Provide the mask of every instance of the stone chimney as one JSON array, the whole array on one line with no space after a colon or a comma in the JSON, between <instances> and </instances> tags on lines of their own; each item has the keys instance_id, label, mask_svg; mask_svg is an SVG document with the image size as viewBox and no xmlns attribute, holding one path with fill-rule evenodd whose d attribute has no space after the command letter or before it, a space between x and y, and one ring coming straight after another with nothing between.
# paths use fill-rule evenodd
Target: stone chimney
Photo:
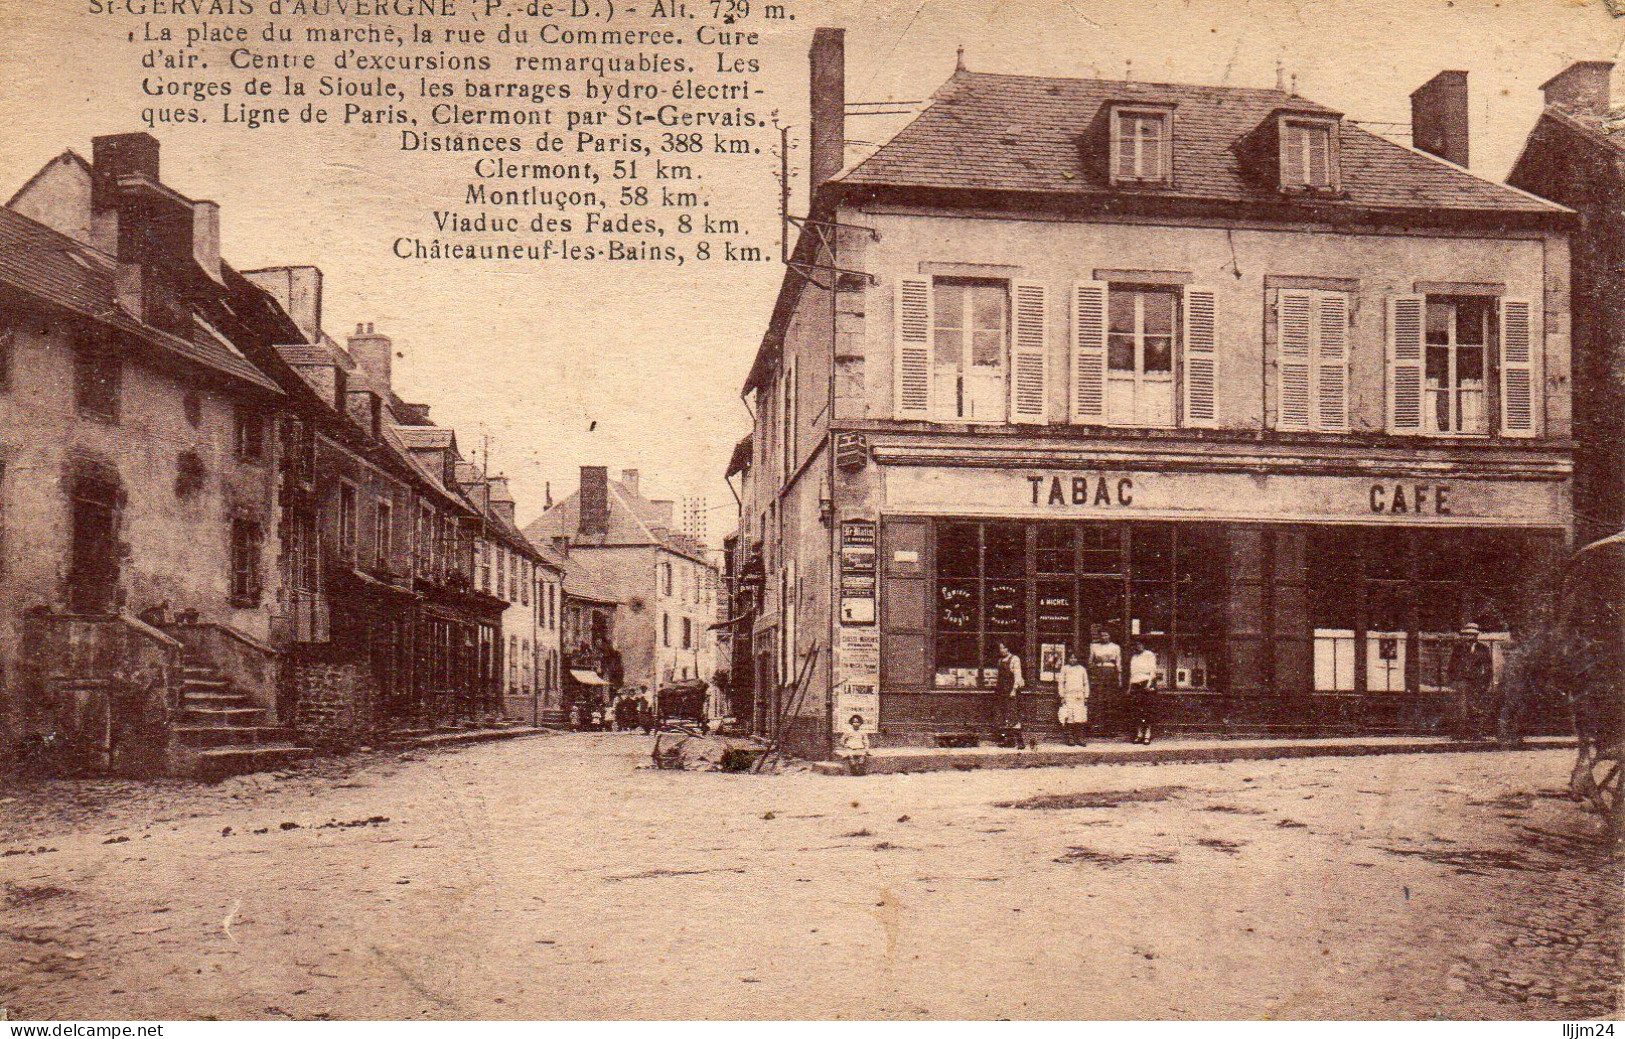
<instances>
[{"instance_id":1,"label":"stone chimney","mask_svg":"<svg viewBox=\"0 0 1625 1039\"><path fill-rule=\"evenodd\" d=\"M584 538L603 537L608 533L609 516L608 469L603 466L580 466L580 474L578 531Z\"/></svg>"},{"instance_id":2,"label":"stone chimney","mask_svg":"<svg viewBox=\"0 0 1625 1039\"><path fill-rule=\"evenodd\" d=\"M810 75L810 188L816 190L843 168L845 152L844 28L816 28L809 55Z\"/></svg>"},{"instance_id":3,"label":"stone chimney","mask_svg":"<svg viewBox=\"0 0 1625 1039\"><path fill-rule=\"evenodd\" d=\"M1614 63L1606 61L1582 61L1573 64L1541 86L1547 106L1560 106L1580 114L1607 115L1611 104L1610 81Z\"/></svg>"},{"instance_id":4,"label":"stone chimney","mask_svg":"<svg viewBox=\"0 0 1625 1039\"><path fill-rule=\"evenodd\" d=\"M158 140L148 133L140 132L95 137L92 141L92 164L93 168L92 205L95 210L116 208L118 196L117 181L129 177L140 177L157 184L160 180L160 146Z\"/></svg>"},{"instance_id":5,"label":"stone chimney","mask_svg":"<svg viewBox=\"0 0 1625 1039\"><path fill-rule=\"evenodd\" d=\"M321 339L323 276L321 270L313 266L296 266L242 272L249 281L272 297L300 330L305 342L316 343Z\"/></svg>"},{"instance_id":6,"label":"stone chimney","mask_svg":"<svg viewBox=\"0 0 1625 1039\"><path fill-rule=\"evenodd\" d=\"M1464 168L1469 165L1469 118L1468 72L1448 69L1439 73L1411 94L1412 122L1412 139L1415 147Z\"/></svg>"},{"instance_id":7,"label":"stone chimney","mask_svg":"<svg viewBox=\"0 0 1625 1039\"><path fill-rule=\"evenodd\" d=\"M620 482L633 497L641 497L640 482L640 469L623 469L621 473Z\"/></svg>"},{"instance_id":8,"label":"stone chimney","mask_svg":"<svg viewBox=\"0 0 1625 1039\"><path fill-rule=\"evenodd\" d=\"M221 262L220 215L219 205L212 201L203 200L192 203L193 222L193 256L200 268L217 284L224 285Z\"/></svg>"},{"instance_id":9,"label":"stone chimney","mask_svg":"<svg viewBox=\"0 0 1625 1039\"><path fill-rule=\"evenodd\" d=\"M356 332L347 339L347 350L369 377L374 389L385 398L392 390L392 371L393 343L387 336L375 333L373 323L357 324Z\"/></svg>"}]
</instances>

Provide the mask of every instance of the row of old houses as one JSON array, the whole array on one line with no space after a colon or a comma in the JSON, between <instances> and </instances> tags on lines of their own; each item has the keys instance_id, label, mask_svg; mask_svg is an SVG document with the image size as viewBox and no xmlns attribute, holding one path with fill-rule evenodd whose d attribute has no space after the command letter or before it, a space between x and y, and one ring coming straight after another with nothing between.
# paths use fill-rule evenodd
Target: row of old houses
<instances>
[{"instance_id":1,"label":"row of old houses","mask_svg":"<svg viewBox=\"0 0 1625 1039\"><path fill-rule=\"evenodd\" d=\"M339 340L323 324L323 272L307 265L237 271L221 257L218 206L184 197L162 181L157 139L138 133L95 138L90 160L70 150L47 164L0 211L0 750L46 767L216 775L284 762L324 745L353 745L391 734L512 719L543 725L565 719L570 696L602 697L618 657L616 619L635 591L618 583L621 563L568 558L595 521L539 539L520 533L508 480L466 456L454 430L435 424L428 406L399 396L393 375L396 346L370 324ZM672 523L632 488L623 503L656 543Z\"/></svg>"},{"instance_id":2,"label":"row of old houses","mask_svg":"<svg viewBox=\"0 0 1625 1039\"><path fill-rule=\"evenodd\" d=\"M1576 543L1621 529L1622 340L1617 306L1621 131L1610 106L1606 63L1579 63L1545 84L1547 108L1507 184L1471 172L1467 72L1444 71L1413 92L1410 147L1291 90L989 74L958 68L907 126L860 161L846 161L843 32L823 29L812 41L810 207L743 393L756 422L727 468L742 507L726 551L735 713L815 756L855 726L881 742L919 742L988 732L1009 720L997 686L1002 646L1026 663L1018 717L1037 732L1054 727L1060 662L1104 632L1126 657L1137 643L1157 655L1159 718L1175 730L1312 734L1434 731L1449 708L1451 649L1469 626L1493 649L1496 672L1539 621L1554 569ZM1107 732L1121 705L1108 687L1090 705Z\"/></svg>"}]
</instances>

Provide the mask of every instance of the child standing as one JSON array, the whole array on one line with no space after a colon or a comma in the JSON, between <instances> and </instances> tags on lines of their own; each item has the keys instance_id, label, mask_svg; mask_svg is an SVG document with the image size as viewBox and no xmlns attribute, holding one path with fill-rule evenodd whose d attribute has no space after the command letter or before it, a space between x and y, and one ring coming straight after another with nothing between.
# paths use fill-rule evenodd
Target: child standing
<instances>
[{"instance_id":1,"label":"child standing","mask_svg":"<svg viewBox=\"0 0 1625 1039\"><path fill-rule=\"evenodd\" d=\"M853 714L849 720L849 731L843 733L835 755L844 760L851 775L858 776L865 775L868 768L870 745L869 735L863 729L864 718L858 714Z\"/></svg>"}]
</instances>

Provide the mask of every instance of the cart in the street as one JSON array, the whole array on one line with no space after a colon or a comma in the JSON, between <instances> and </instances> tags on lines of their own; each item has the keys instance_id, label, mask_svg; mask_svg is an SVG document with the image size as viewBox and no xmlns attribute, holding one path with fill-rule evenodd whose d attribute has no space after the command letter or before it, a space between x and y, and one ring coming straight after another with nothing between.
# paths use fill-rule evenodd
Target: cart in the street
<instances>
[{"instance_id":1,"label":"cart in the street","mask_svg":"<svg viewBox=\"0 0 1625 1039\"><path fill-rule=\"evenodd\" d=\"M1557 606L1557 675L1571 710L1579 749L1569 785L1573 795L1593 807L1615 838L1625 837L1625 802L1622 798L1622 766L1625 762L1625 536L1624 532L1585 546L1571 558L1564 574Z\"/></svg>"}]
</instances>

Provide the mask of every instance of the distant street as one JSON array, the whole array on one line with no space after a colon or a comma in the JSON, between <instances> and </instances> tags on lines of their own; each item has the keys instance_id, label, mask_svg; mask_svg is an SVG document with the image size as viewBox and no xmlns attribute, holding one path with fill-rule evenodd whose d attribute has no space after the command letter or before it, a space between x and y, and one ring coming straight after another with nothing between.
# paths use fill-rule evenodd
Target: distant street
<instances>
[{"instance_id":1,"label":"distant street","mask_svg":"<svg viewBox=\"0 0 1625 1039\"><path fill-rule=\"evenodd\" d=\"M803 772L767 777L649 771L645 736L560 734L440 751L364 755L281 776L242 777L214 787L101 781L0 788L0 1001L15 1018L1109 1018L1583 1018L1615 1015L1620 987L1621 865L1587 837L1589 820L1560 795L1570 758L1561 751L827 778Z\"/></svg>"}]
</instances>

